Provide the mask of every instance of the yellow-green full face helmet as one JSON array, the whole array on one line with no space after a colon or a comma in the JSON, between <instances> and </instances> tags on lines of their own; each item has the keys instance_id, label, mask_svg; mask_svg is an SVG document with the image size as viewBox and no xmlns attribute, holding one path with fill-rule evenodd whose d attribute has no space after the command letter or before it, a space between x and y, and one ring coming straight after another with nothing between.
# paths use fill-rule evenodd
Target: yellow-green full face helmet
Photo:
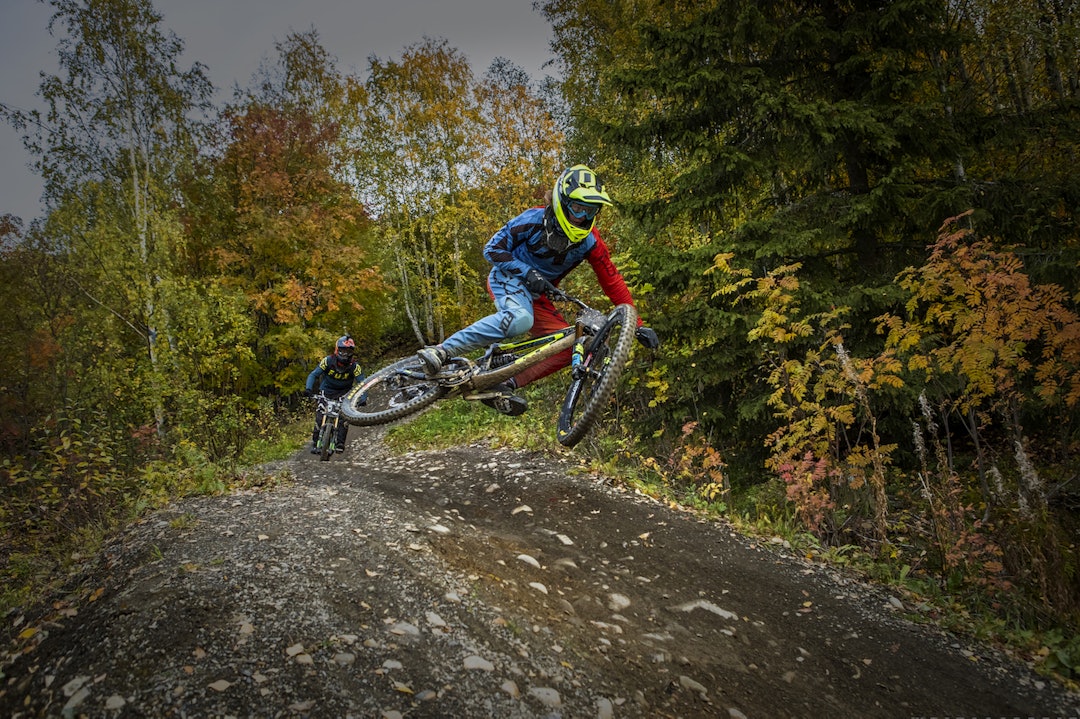
<instances>
[{"instance_id":1,"label":"yellow-green full face helmet","mask_svg":"<svg viewBox=\"0 0 1080 719\"><path fill-rule=\"evenodd\" d=\"M572 243L580 242L589 235L594 225L595 218L602 206L613 204L601 181L589 167L580 164L567 169L558 177L552 194L554 214L561 229Z\"/></svg>"}]
</instances>

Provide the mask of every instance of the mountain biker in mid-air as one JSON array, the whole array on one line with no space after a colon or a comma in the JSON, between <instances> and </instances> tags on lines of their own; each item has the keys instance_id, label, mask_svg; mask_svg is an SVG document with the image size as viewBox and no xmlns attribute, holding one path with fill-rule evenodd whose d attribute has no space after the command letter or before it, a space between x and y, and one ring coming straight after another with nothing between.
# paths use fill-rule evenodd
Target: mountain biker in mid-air
<instances>
[{"instance_id":1,"label":"mountain biker in mid-air","mask_svg":"<svg viewBox=\"0 0 1080 719\"><path fill-rule=\"evenodd\" d=\"M559 174L546 206L528 208L496 232L484 247L484 257L493 265L488 277L488 289L498 311L456 332L439 344L422 348L417 354L429 375L434 375L451 356L526 332L538 336L564 328L567 323L545 293L555 288L562 279L583 261L588 260L603 290L613 304L634 304L624 280L612 261L607 247L594 226L596 217L603 206L613 204L602 182L588 166L578 164ZM572 363L570 349L523 371L493 388L497 395L481 401L505 415L518 416L527 409L527 401L513 392ZM636 338L649 349L656 349L660 343L655 331L644 326L639 317Z\"/></svg>"},{"instance_id":2,"label":"mountain biker in mid-air","mask_svg":"<svg viewBox=\"0 0 1080 719\"><path fill-rule=\"evenodd\" d=\"M344 335L337 340L333 354L325 356L307 378L304 392L308 397L321 393L329 399L337 399L347 394L357 380L363 380L364 376L361 368L354 358L355 342L350 336ZM311 454L318 454L319 450L317 446L322 419L322 412L317 407L313 432ZM348 423L343 421L338 424L336 443L336 452L343 452L348 430Z\"/></svg>"}]
</instances>

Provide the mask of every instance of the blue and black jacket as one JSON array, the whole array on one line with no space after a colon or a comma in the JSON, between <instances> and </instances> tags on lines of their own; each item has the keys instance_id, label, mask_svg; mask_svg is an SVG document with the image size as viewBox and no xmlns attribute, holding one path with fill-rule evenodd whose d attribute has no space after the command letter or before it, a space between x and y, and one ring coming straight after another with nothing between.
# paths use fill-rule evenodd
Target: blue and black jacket
<instances>
[{"instance_id":1,"label":"blue and black jacket","mask_svg":"<svg viewBox=\"0 0 1080 719\"><path fill-rule=\"evenodd\" d=\"M319 365L309 374L306 383L306 389L311 392L325 391L337 394L342 394L351 388L357 379L363 379L364 375L360 366L353 358L343 363L337 355L329 355L320 361Z\"/></svg>"}]
</instances>

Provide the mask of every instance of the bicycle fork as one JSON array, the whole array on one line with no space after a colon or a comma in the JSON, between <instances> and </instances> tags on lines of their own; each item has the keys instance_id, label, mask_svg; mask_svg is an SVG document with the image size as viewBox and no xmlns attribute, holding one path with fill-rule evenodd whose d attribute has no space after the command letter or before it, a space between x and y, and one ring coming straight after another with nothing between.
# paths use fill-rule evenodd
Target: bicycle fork
<instances>
[{"instance_id":1,"label":"bicycle fork","mask_svg":"<svg viewBox=\"0 0 1080 719\"><path fill-rule=\"evenodd\" d=\"M574 377L578 376L584 357L584 336L582 324L579 322L575 324L575 339L572 351L571 360L571 370Z\"/></svg>"},{"instance_id":2,"label":"bicycle fork","mask_svg":"<svg viewBox=\"0 0 1080 719\"><path fill-rule=\"evenodd\" d=\"M584 332L584 325L580 321L575 324L575 340L572 348L571 361L571 375L573 379L583 379L589 369L586 363L586 344L588 337Z\"/></svg>"}]
</instances>

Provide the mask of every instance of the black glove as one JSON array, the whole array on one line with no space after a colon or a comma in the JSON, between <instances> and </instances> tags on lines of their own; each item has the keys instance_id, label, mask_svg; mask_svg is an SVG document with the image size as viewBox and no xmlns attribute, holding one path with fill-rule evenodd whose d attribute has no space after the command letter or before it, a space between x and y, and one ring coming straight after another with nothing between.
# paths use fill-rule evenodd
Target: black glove
<instances>
[{"instance_id":1,"label":"black glove","mask_svg":"<svg viewBox=\"0 0 1080 719\"><path fill-rule=\"evenodd\" d=\"M635 335L637 339L642 345L651 350L654 350L658 348L660 343L656 332L652 329L645 326L641 326L636 331Z\"/></svg>"},{"instance_id":2,"label":"black glove","mask_svg":"<svg viewBox=\"0 0 1080 719\"><path fill-rule=\"evenodd\" d=\"M556 289L553 284L549 281L536 269L530 269L524 277L524 282L528 290L534 295L542 295Z\"/></svg>"}]
</instances>

